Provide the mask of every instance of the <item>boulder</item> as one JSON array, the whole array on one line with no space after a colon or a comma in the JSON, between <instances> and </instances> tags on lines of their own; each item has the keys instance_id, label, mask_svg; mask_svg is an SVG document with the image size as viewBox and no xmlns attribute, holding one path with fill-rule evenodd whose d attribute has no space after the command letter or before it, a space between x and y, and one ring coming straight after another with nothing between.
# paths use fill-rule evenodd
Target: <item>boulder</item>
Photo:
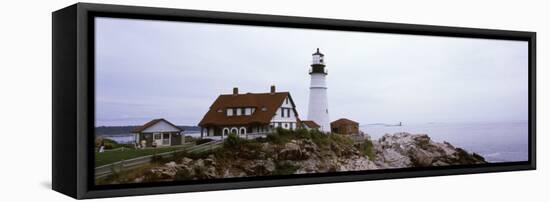
<instances>
[{"instance_id":1,"label":"boulder","mask_svg":"<svg viewBox=\"0 0 550 202\"><path fill-rule=\"evenodd\" d=\"M173 161L170 162L165 164L165 166L170 167L175 167L178 165Z\"/></svg>"},{"instance_id":2,"label":"boulder","mask_svg":"<svg viewBox=\"0 0 550 202\"><path fill-rule=\"evenodd\" d=\"M243 168L246 174L250 176L262 176L271 175L275 169L275 163L271 160L254 160L256 161L252 161L245 166Z\"/></svg>"},{"instance_id":3,"label":"boulder","mask_svg":"<svg viewBox=\"0 0 550 202\"><path fill-rule=\"evenodd\" d=\"M301 148L297 143L294 142L290 142L285 144L283 148L278 152L277 158L280 160L306 160L310 155L310 153Z\"/></svg>"}]
</instances>

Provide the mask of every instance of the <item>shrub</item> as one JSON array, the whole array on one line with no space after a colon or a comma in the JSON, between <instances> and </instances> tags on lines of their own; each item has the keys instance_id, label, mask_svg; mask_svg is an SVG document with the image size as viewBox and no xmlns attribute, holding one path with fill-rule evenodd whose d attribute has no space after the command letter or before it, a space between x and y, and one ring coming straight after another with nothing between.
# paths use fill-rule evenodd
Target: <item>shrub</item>
<instances>
[{"instance_id":1,"label":"shrub","mask_svg":"<svg viewBox=\"0 0 550 202\"><path fill-rule=\"evenodd\" d=\"M287 162L277 162L275 166L275 169L272 173L272 175L289 175L294 174L299 167L300 166L297 166Z\"/></svg>"},{"instance_id":2,"label":"shrub","mask_svg":"<svg viewBox=\"0 0 550 202\"><path fill-rule=\"evenodd\" d=\"M266 141L270 143L278 144L282 144L284 142L280 136L276 133L271 133L266 136Z\"/></svg>"},{"instance_id":3,"label":"shrub","mask_svg":"<svg viewBox=\"0 0 550 202\"><path fill-rule=\"evenodd\" d=\"M300 128L295 130L295 134L296 138L301 139L311 139L311 136L309 130L308 130L304 128Z\"/></svg>"},{"instance_id":4,"label":"shrub","mask_svg":"<svg viewBox=\"0 0 550 202\"><path fill-rule=\"evenodd\" d=\"M272 143L281 145L284 144L288 142L294 138L294 131L287 130L282 128L277 128L275 132L273 133L268 134L266 138L267 141Z\"/></svg>"},{"instance_id":5,"label":"shrub","mask_svg":"<svg viewBox=\"0 0 550 202\"><path fill-rule=\"evenodd\" d=\"M361 151L363 155L367 156L370 160L374 160L376 159L376 155L374 149L372 141L369 139L365 139L363 143L359 146L359 150Z\"/></svg>"},{"instance_id":6,"label":"shrub","mask_svg":"<svg viewBox=\"0 0 550 202\"><path fill-rule=\"evenodd\" d=\"M258 151L261 150L262 146L261 142L254 140L244 140L244 144L241 144L244 146L248 148L248 150Z\"/></svg>"},{"instance_id":7,"label":"shrub","mask_svg":"<svg viewBox=\"0 0 550 202\"><path fill-rule=\"evenodd\" d=\"M311 130L310 133L311 140L316 144L321 147L327 146L330 144L330 140L327 135L317 130Z\"/></svg>"},{"instance_id":8,"label":"shrub","mask_svg":"<svg viewBox=\"0 0 550 202\"><path fill-rule=\"evenodd\" d=\"M224 142L224 147L233 148L235 148L242 144L245 141L242 139L237 135L233 133L232 133L228 135Z\"/></svg>"},{"instance_id":9,"label":"shrub","mask_svg":"<svg viewBox=\"0 0 550 202\"><path fill-rule=\"evenodd\" d=\"M293 131L288 130L283 128L278 127L277 129L276 127L276 133L281 136L286 137L291 136L293 132Z\"/></svg>"},{"instance_id":10,"label":"shrub","mask_svg":"<svg viewBox=\"0 0 550 202\"><path fill-rule=\"evenodd\" d=\"M353 145L354 143L354 141L349 137L345 135L334 134L330 134L328 137L330 138L330 140L336 143L340 144L349 145Z\"/></svg>"},{"instance_id":11,"label":"shrub","mask_svg":"<svg viewBox=\"0 0 550 202\"><path fill-rule=\"evenodd\" d=\"M276 133L271 133L266 136L266 139L268 142L280 145L284 144L290 141L290 140L284 137L279 135Z\"/></svg>"},{"instance_id":12,"label":"shrub","mask_svg":"<svg viewBox=\"0 0 550 202\"><path fill-rule=\"evenodd\" d=\"M119 144L115 141L107 138L98 138L96 141L96 146L98 149L101 144L102 141L104 145L104 149L114 149L124 146Z\"/></svg>"}]
</instances>

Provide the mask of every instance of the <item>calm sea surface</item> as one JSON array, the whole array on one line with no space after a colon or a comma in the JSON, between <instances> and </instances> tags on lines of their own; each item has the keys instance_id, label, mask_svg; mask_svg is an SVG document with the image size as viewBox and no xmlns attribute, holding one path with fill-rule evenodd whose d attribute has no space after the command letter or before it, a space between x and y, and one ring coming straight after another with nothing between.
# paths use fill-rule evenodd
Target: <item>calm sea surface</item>
<instances>
[{"instance_id":1,"label":"calm sea surface","mask_svg":"<svg viewBox=\"0 0 550 202\"><path fill-rule=\"evenodd\" d=\"M102 137L110 139L117 142L117 143L124 144L128 144L133 143L135 142L135 138L134 134L127 133L129 134L120 134L106 135L102 135Z\"/></svg>"},{"instance_id":2,"label":"calm sea surface","mask_svg":"<svg viewBox=\"0 0 550 202\"><path fill-rule=\"evenodd\" d=\"M418 124L410 124L403 123L403 126L364 125L360 129L375 139L378 139L387 133L391 134L399 132L406 132L416 134L427 134L435 141L440 142L447 141L456 147L460 147L470 152L475 152L483 156L487 161L494 162L503 162L524 161L528 161L528 125L526 121L524 122L481 123L440 123Z\"/></svg>"}]
</instances>

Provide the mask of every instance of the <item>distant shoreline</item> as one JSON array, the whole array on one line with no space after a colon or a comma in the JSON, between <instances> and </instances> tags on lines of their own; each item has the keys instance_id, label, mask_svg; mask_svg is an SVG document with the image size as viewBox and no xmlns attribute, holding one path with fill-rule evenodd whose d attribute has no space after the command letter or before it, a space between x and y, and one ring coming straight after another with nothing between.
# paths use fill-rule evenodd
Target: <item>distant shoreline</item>
<instances>
[{"instance_id":1,"label":"distant shoreline","mask_svg":"<svg viewBox=\"0 0 550 202\"><path fill-rule=\"evenodd\" d=\"M94 133L96 136L117 135L131 134L131 131L136 128L141 126L133 125L128 125L126 126L99 126L94 128ZM196 126L187 126L184 125L180 126L176 126L186 131L199 131L200 133L200 127Z\"/></svg>"}]
</instances>

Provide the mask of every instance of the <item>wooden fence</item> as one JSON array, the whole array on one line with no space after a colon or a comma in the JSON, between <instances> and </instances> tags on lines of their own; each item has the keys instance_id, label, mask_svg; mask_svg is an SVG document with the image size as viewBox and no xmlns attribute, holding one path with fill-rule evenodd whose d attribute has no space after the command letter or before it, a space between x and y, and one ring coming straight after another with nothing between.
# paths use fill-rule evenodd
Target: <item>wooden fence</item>
<instances>
[{"instance_id":1,"label":"wooden fence","mask_svg":"<svg viewBox=\"0 0 550 202\"><path fill-rule=\"evenodd\" d=\"M183 147L180 149L168 152L152 155L144 156L117 162L101 166L95 168L95 179L99 179L110 175L114 173L128 170L136 168L149 163L155 158L168 158L179 152L198 153L211 150L218 148L222 146L223 141L217 140L219 141L213 141L198 145Z\"/></svg>"}]
</instances>

